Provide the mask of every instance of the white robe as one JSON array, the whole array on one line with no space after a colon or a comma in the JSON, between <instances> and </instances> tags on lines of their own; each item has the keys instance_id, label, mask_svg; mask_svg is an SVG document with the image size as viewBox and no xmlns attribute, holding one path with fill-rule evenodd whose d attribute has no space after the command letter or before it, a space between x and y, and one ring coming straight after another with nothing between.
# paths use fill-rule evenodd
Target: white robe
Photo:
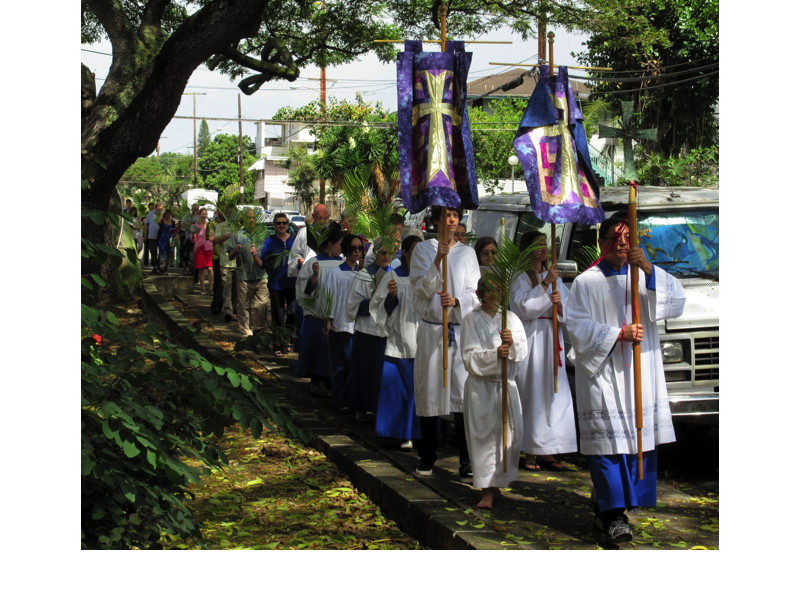
<instances>
[{"instance_id":1,"label":"white robe","mask_svg":"<svg viewBox=\"0 0 800 600\"><path fill-rule=\"evenodd\" d=\"M371 299L376 287L376 279L381 275L385 275L384 271L379 269L375 276L371 275L366 268L358 271L349 293L347 301L347 317L353 321L355 331L366 334L378 337L386 337L385 327L377 322L376 316L370 308L370 315L358 315L359 306L363 300Z\"/></svg>"},{"instance_id":2,"label":"white robe","mask_svg":"<svg viewBox=\"0 0 800 600\"><path fill-rule=\"evenodd\" d=\"M466 374L460 353L460 325L462 317L480 305L476 294L480 271L475 252L472 248L459 243L452 247L448 256L448 293L459 300L459 306L448 309L449 322L454 324L455 340L449 348L449 376L448 387L443 387L442 358L442 309L438 293L442 287L442 277L434 262L438 243L435 238L416 244L412 257L410 272L414 308L419 318L417 333L417 353L414 370L414 387L417 415L424 417L435 416L446 416L453 412L463 412L463 393Z\"/></svg>"},{"instance_id":3,"label":"white robe","mask_svg":"<svg viewBox=\"0 0 800 600\"><path fill-rule=\"evenodd\" d=\"M319 318L324 318L328 316L327 295L319 296L318 291L325 271L331 268L338 268L342 261L341 258L330 260L320 260L315 256L306 260L299 272L295 286L296 296L297 301L303 309L305 314L309 314ZM306 285L313 274L313 264L319 262L320 268L316 289L310 294L305 294Z\"/></svg>"},{"instance_id":4,"label":"white robe","mask_svg":"<svg viewBox=\"0 0 800 600\"><path fill-rule=\"evenodd\" d=\"M410 277L401 277L393 270L382 279L373 295L370 305L370 313L375 315L376 322L383 327L384 334L387 338L385 354L391 357L405 359L415 359L417 346L416 341L418 322L418 317L413 307ZM397 282L397 296L398 304L389 316L387 314L384 303L388 294L388 284L393 280Z\"/></svg>"},{"instance_id":5,"label":"white robe","mask_svg":"<svg viewBox=\"0 0 800 600\"><path fill-rule=\"evenodd\" d=\"M507 315L507 327L511 330L513 342L509 350L508 365L508 399L507 444L504 453L503 442L501 362L497 355L497 349L501 343L502 316L500 310L492 317L481 309L476 309L465 317L462 327L462 356L465 367L469 374L465 387L465 429L473 475L473 487L479 488L494 487L504 487L517 478L520 452L520 437L522 426L522 411L518 389L514 380L520 362L524 360L528 352L524 328L518 317L509 311ZM506 470L502 467L505 453Z\"/></svg>"},{"instance_id":6,"label":"white robe","mask_svg":"<svg viewBox=\"0 0 800 600\"><path fill-rule=\"evenodd\" d=\"M551 286L546 289L540 284L544 276L536 276L539 282L533 287L530 278L526 272L513 283L511 291L510 308L521 320L525 330L529 351L526 359L519 369L516 380L521 395L524 430L521 441L521 449L528 454L541 455L565 454L577 451L577 441L571 392L565 368L563 318L559 316L560 366L558 373L558 392L554 394L553 371L553 340ZM570 292L559 278L556 283L562 299L562 305L566 307Z\"/></svg>"},{"instance_id":7,"label":"white robe","mask_svg":"<svg viewBox=\"0 0 800 600\"><path fill-rule=\"evenodd\" d=\"M581 453L591 455L635 454L637 450L633 371L633 344L629 342L618 343L616 339L622 327L632 322L630 307L630 285L627 275L605 276L598 265L578 276L574 281L566 309L566 322L572 346L570 357L576 365L576 396ZM681 316L686 298L679 281L657 266L653 266L656 279L656 291L647 290L645 272L639 271L639 295L641 320L644 327L644 337L641 343L641 371L643 418L643 452L653 450L655 445L675 441L663 367L656 321Z\"/></svg>"},{"instance_id":8,"label":"white robe","mask_svg":"<svg viewBox=\"0 0 800 600\"><path fill-rule=\"evenodd\" d=\"M324 311L323 304L328 304L325 298L330 297L330 311L323 316L331 319L331 331L338 332L354 333L354 319L350 318L347 310L348 304L348 298L357 276L357 272L352 270L344 270L340 268L342 263L337 263L336 268L327 269L321 272L317 295L320 313Z\"/></svg>"},{"instance_id":9,"label":"white robe","mask_svg":"<svg viewBox=\"0 0 800 600\"><path fill-rule=\"evenodd\" d=\"M290 252L290 256L287 267L287 277L297 277L302 267L298 268L298 259L302 258L306 261L317 254L308 247L307 239L308 231L308 227L303 227L296 235Z\"/></svg>"}]
</instances>

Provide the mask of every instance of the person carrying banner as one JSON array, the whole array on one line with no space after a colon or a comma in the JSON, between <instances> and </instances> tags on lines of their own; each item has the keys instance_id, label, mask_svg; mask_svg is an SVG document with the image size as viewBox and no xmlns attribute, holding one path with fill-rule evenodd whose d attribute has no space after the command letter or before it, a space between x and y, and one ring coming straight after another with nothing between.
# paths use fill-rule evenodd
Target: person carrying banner
<instances>
[{"instance_id":1,"label":"person carrying banner","mask_svg":"<svg viewBox=\"0 0 800 600\"><path fill-rule=\"evenodd\" d=\"M414 367L414 388L417 414L421 417L421 440L419 446L420 463L416 470L417 475L429 476L436 460L438 418L452 414L455 422L460 464L459 473L463 481L471 481L472 475L463 422L463 391L467 374L461 358L460 339L460 327L463 317L480 305L476 293L480 272L476 255L472 248L455 242L454 233L462 215L462 209L452 209L434 205L432 212L435 220L440 223L442 210L446 210L447 242L432 239L417 244L412 256L410 272L410 284L413 290L414 309L420 318L417 333L417 352ZM442 310L448 310L448 351L450 367L447 386L443 386L442 369L443 345ZM448 293L442 293L442 274L439 268L447 255Z\"/></svg>"},{"instance_id":2,"label":"person carrying banner","mask_svg":"<svg viewBox=\"0 0 800 600\"><path fill-rule=\"evenodd\" d=\"M573 347L568 357L576 364L576 396L580 450L587 458L594 488L596 522L614 543L631 541L632 533L625 511L656 504L656 445L675 441L661 355L656 321L681 316L686 297L679 281L647 260L643 249L630 246L629 231L624 217L615 215L602 222L599 232L602 259L575 279L566 308L565 321ZM641 364L643 427L642 433L644 478L640 480L637 475L637 440L634 405L633 341L641 341ZM629 302L630 292L629 266L641 270L638 285L640 301L639 324L634 324Z\"/></svg>"}]
</instances>

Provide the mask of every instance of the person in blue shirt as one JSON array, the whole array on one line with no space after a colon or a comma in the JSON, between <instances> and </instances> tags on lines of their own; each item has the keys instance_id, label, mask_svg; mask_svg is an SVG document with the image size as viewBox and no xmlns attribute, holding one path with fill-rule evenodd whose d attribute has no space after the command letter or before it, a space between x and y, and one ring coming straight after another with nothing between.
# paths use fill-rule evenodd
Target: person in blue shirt
<instances>
[{"instance_id":1,"label":"person in blue shirt","mask_svg":"<svg viewBox=\"0 0 800 600\"><path fill-rule=\"evenodd\" d=\"M265 241L261 251L261 259L267 274L272 323L273 328L280 327L288 327L292 332L285 336L280 334L273 338L273 351L276 357L282 357L284 353L292 351L291 340L294 336L293 332L295 305L295 289L296 277L288 277L288 260L295 238L289 231L289 219L285 213L276 213L272 219L277 232L268 237ZM274 335L279 333L273 329Z\"/></svg>"}]
</instances>

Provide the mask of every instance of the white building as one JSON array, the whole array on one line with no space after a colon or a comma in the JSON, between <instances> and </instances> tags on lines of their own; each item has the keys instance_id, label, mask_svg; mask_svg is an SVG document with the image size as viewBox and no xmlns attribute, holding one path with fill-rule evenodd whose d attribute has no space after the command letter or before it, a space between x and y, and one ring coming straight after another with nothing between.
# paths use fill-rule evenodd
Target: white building
<instances>
[{"instance_id":1,"label":"white building","mask_svg":"<svg viewBox=\"0 0 800 600\"><path fill-rule=\"evenodd\" d=\"M256 171L255 194L255 202L269 208L284 208L302 212L294 190L288 183L288 171L282 164L287 158L290 148L294 145L305 146L309 153L313 152L315 138L311 133L307 124L297 123L281 123L270 121L261 121L256 123L256 155L260 157L248 170Z\"/></svg>"}]
</instances>

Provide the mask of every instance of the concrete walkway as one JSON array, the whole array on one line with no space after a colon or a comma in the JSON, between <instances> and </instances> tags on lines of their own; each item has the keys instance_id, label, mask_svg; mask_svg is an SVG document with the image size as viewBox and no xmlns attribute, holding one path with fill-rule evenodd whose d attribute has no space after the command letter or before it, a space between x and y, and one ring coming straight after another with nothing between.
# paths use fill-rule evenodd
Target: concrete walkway
<instances>
[{"instance_id":1,"label":"concrete walkway","mask_svg":"<svg viewBox=\"0 0 800 600\"><path fill-rule=\"evenodd\" d=\"M293 376L296 353L278 359L270 354L247 354L279 378L274 390L293 425L313 447L324 453L347 477L405 531L431 549L587 549L614 548L594 526L590 500L591 482L582 457L576 454L564 457L577 468L574 472L520 471L519 480L506 489L492 510L476 509L481 491L459 481L457 453L452 436L440 441L439 457L431 477L419 477L413 474L418 461L415 451L404 451L387 439L375 437L372 425L356 422L352 415L342 415L334 410L329 399L311 395L309 380ZM212 329L233 343L240 338L235 323L225 323L221 315L213 315L210 310L211 296L200 295L190 276L145 276L143 296L146 310L165 325L188 346L194 347L214 363L230 365L237 360L207 336ZM630 516L635 536L633 542L619 546L625 549L660 549L719 548L717 496L692 496L659 482L659 506ZM169 299L185 304L197 316L189 320ZM239 362L238 369L248 369Z\"/></svg>"}]
</instances>

